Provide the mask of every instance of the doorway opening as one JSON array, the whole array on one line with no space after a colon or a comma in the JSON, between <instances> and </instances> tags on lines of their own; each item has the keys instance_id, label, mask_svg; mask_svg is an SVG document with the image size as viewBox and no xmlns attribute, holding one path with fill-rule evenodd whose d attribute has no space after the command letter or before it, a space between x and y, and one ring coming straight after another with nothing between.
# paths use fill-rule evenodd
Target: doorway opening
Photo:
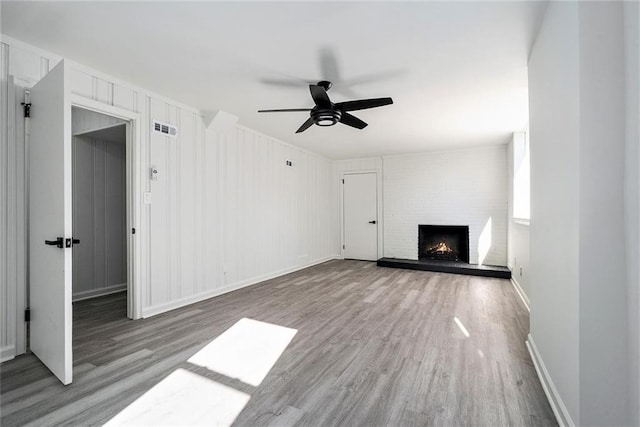
<instances>
[{"instance_id":1,"label":"doorway opening","mask_svg":"<svg viewBox=\"0 0 640 427\"><path fill-rule=\"evenodd\" d=\"M126 120L74 106L72 110L72 197L73 235L74 241L72 259L72 297L75 312L80 301L82 310L91 310L93 306L100 307L108 294L111 316L126 318L129 296L128 287L129 256L127 243L128 231L127 223L128 181L127 136L131 123Z\"/></svg>"}]
</instances>

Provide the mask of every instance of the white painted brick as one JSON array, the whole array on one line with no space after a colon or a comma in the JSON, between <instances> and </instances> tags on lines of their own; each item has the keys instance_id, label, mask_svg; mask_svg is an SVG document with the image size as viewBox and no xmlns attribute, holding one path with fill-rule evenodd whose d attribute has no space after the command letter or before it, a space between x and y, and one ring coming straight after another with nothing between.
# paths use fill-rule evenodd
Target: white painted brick
<instances>
[{"instance_id":1,"label":"white painted brick","mask_svg":"<svg viewBox=\"0 0 640 427\"><path fill-rule=\"evenodd\" d=\"M479 263L478 248L479 237L487 223L491 218L491 246L483 262L488 265L507 265L507 149L505 145L485 148L427 153L418 155L402 156L384 158L383 168L384 238L384 257L418 259L418 224L455 225L468 225L470 232L470 263Z\"/></svg>"}]
</instances>

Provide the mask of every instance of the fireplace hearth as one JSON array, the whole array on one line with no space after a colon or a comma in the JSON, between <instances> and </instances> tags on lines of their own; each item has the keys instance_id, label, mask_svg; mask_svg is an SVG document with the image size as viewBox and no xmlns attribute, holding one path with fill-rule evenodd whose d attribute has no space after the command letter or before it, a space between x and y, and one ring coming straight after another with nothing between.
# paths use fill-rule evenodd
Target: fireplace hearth
<instances>
[{"instance_id":1,"label":"fireplace hearth","mask_svg":"<svg viewBox=\"0 0 640 427\"><path fill-rule=\"evenodd\" d=\"M507 267L473 264L469 264L469 226L461 226L419 225L418 232L418 259L380 258L377 262L377 266L381 267L400 268L444 273L448 273L507 279L511 279L511 272Z\"/></svg>"},{"instance_id":2,"label":"fireplace hearth","mask_svg":"<svg viewBox=\"0 0 640 427\"><path fill-rule=\"evenodd\" d=\"M469 226L455 226L449 225L445 226L437 225L419 225L418 236L418 258L421 260L428 260L447 261L469 263Z\"/></svg>"}]
</instances>

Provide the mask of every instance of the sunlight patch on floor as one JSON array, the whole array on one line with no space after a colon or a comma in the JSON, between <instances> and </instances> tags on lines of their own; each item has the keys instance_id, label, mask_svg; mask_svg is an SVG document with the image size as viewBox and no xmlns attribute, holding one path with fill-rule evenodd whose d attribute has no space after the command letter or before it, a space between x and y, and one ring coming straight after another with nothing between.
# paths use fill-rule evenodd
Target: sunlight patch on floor
<instances>
[{"instance_id":1,"label":"sunlight patch on floor","mask_svg":"<svg viewBox=\"0 0 640 427\"><path fill-rule=\"evenodd\" d=\"M195 426L199 425L230 426L250 399L249 395L184 369L177 369L109 421L105 426L173 426L184 425Z\"/></svg>"},{"instance_id":2,"label":"sunlight patch on floor","mask_svg":"<svg viewBox=\"0 0 640 427\"><path fill-rule=\"evenodd\" d=\"M454 317L454 321L458 327L462 332L465 336L465 337L469 338L470 336L470 335L468 331L465 327L463 323L456 317Z\"/></svg>"},{"instance_id":3,"label":"sunlight patch on floor","mask_svg":"<svg viewBox=\"0 0 640 427\"><path fill-rule=\"evenodd\" d=\"M180 367L110 420L106 425L111 426L185 426L199 425L230 426L250 400L250 395ZM259 386L296 334L298 330L249 319L244 317L190 358L187 362L254 386Z\"/></svg>"},{"instance_id":4,"label":"sunlight patch on floor","mask_svg":"<svg viewBox=\"0 0 640 427\"><path fill-rule=\"evenodd\" d=\"M243 318L189 359L190 363L206 368L210 370L253 386L259 386L296 334L297 330L264 322Z\"/></svg>"}]
</instances>

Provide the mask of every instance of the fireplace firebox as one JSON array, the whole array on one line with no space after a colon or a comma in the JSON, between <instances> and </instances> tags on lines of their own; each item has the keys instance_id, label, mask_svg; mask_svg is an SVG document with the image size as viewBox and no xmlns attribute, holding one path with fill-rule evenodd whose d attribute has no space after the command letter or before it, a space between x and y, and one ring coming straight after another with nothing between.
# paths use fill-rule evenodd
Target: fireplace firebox
<instances>
[{"instance_id":1,"label":"fireplace firebox","mask_svg":"<svg viewBox=\"0 0 640 427\"><path fill-rule=\"evenodd\" d=\"M419 225L418 254L420 260L427 259L445 261L462 262L469 263L469 226L459 226L423 225Z\"/></svg>"}]
</instances>

